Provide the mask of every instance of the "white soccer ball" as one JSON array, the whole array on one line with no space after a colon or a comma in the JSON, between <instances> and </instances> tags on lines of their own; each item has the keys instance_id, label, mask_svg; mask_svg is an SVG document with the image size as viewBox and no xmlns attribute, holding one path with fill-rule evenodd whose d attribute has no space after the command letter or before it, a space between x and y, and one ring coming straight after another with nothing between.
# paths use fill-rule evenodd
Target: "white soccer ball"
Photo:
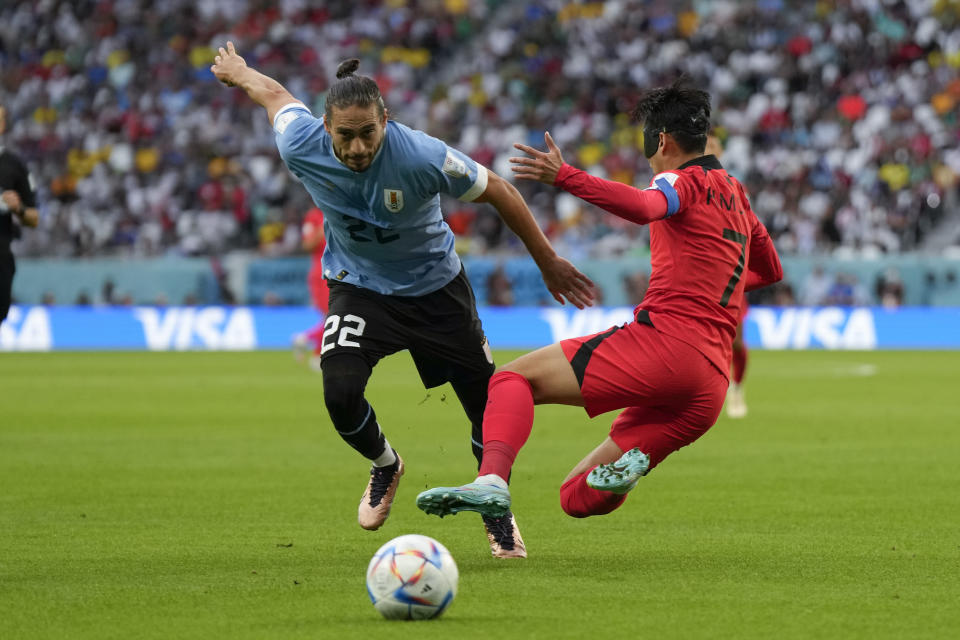
<instances>
[{"instance_id":1,"label":"white soccer ball","mask_svg":"<svg viewBox=\"0 0 960 640\"><path fill-rule=\"evenodd\" d=\"M427 536L415 534L408 534L390 540L379 549L369 563L366 575L366 583L369 596L376 609L387 619L426 619L438 617L450 604L456 595L459 575L457 567L449 551L439 542Z\"/></svg>"}]
</instances>

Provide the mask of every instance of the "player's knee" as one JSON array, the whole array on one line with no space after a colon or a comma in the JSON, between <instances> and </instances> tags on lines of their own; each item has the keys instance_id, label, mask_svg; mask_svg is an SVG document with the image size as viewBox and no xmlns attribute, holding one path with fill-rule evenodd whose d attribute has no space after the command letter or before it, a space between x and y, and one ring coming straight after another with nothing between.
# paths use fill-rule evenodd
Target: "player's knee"
<instances>
[{"instance_id":1,"label":"player's knee","mask_svg":"<svg viewBox=\"0 0 960 640\"><path fill-rule=\"evenodd\" d=\"M356 428L367 408L367 404L364 398L365 387L370 374L370 368L362 359L348 356L341 356L329 359L323 363L324 400L334 426L339 431L348 431Z\"/></svg>"}]
</instances>

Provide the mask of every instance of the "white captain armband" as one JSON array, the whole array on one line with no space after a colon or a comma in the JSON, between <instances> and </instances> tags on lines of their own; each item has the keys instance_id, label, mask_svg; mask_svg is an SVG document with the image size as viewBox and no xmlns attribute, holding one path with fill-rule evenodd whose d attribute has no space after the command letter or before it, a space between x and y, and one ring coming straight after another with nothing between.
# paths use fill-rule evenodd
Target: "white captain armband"
<instances>
[{"instance_id":1,"label":"white captain armband","mask_svg":"<svg viewBox=\"0 0 960 640\"><path fill-rule=\"evenodd\" d=\"M485 167L477 162L477 177L472 186L458 198L460 201L467 202L473 201L485 192L488 182L488 173Z\"/></svg>"},{"instance_id":2,"label":"white captain armband","mask_svg":"<svg viewBox=\"0 0 960 640\"><path fill-rule=\"evenodd\" d=\"M280 108L274 116L274 129L276 133L282 135L291 122L302 115L303 110L310 114L310 110L303 104L298 102L288 104Z\"/></svg>"}]
</instances>

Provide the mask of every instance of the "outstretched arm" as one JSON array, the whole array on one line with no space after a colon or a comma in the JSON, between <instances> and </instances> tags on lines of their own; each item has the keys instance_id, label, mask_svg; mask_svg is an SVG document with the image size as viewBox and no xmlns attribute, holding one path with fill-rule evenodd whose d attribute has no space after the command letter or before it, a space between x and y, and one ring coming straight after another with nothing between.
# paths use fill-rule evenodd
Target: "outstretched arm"
<instances>
[{"instance_id":1,"label":"outstretched arm","mask_svg":"<svg viewBox=\"0 0 960 640\"><path fill-rule=\"evenodd\" d=\"M592 305L594 297L592 281L578 270L568 261L557 254L540 228L519 192L514 186L488 169L488 182L485 191L473 201L478 202L487 202L494 206L508 227L521 239L540 270L544 281L549 291L558 302L564 304L564 297L580 309Z\"/></svg>"},{"instance_id":2,"label":"outstretched arm","mask_svg":"<svg viewBox=\"0 0 960 640\"><path fill-rule=\"evenodd\" d=\"M244 90L249 97L267 110L267 114L272 126L277 112L284 106L293 103L302 103L291 95L280 83L248 66L245 61L235 50L234 44L228 40L226 50L221 46L211 70L218 79L228 86L237 86Z\"/></svg>"},{"instance_id":3,"label":"outstretched arm","mask_svg":"<svg viewBox=\"0 0 960 640\"><path fill-rule=\"evenodd\" d=\"M564 163L560 150L548 132L544 135L547 153L517 142L513 146L531 157L511 157L512 169L517 178L534 180L559 187L580 198L626 220L640 224L645 224L662 218L668 213L668 204L665 195L657 190L643 190L621 183L598 178Z\"/></svg>"}]
</instances>

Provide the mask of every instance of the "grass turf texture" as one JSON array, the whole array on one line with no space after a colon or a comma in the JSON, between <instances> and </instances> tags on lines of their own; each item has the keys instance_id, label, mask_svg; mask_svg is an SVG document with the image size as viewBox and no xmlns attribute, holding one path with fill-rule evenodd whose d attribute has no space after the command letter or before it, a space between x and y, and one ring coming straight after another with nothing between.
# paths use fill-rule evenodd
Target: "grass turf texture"
<instances>
[{"instance_id":1,"label":"grass turf texture","mask_svg":"<svg viewBox=\"0 0 960 640\"><path fill-rule=\"evenodd\" d=\"M605 436L612 414L590 421L577 408L539 407L533 437L520 455L513 479L514 507L531 556L525 562L492 560L478 516L468 513L441 520L417 511L414 496L426 486L467 482L474 476L466 421L450 387L425 392L406 353L387 359L376 369L368 390L383 427L408 464L390 520L379 532L363 532L356 523L356 506L367 478L367 465L335 435L324 410L320 379L284 353L98 353L0 354L0 638L369 638L373 637L550 638L620 633L657 638L936 638L950 636L960 625L960 480L956 353L752 352L747 382L749 417L737 422L724 418L696 444L673 455L641 483L620 510L609 516L576 521L560 512L557 489L568 469ZM410 531L437 537L451 550L461 570L460 595L440 620L414 623L384 622L367 600L363 579L369 557L385 540Z\"/></svg>"}]
</instances>

